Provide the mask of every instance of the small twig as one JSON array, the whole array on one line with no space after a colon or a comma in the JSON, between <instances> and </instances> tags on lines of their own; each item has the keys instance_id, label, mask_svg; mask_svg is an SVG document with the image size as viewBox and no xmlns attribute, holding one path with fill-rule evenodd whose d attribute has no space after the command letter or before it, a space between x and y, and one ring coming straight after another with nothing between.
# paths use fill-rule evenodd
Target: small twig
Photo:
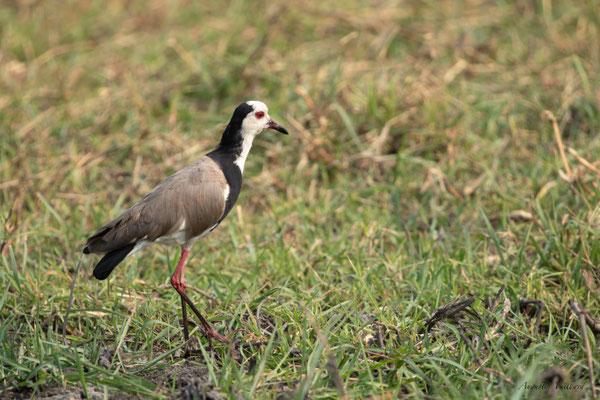
<instances>
[{"instance_id":1,"label":"small twig","mask_svg":"<svg viewBox=\"0 0 600 400\"><path fill-rule=\"evenodd\" d=\"M421 329L420 334L423 334L427 329L427 331L434 327L436 324L444 319L452 317L461 312L472 304L476 300L475 296L471 296L464 300L460 298L439 308L435 310L433 314L425 323L425 329Z\"/></svg>"},{"instance_id":2,"label":"small twig","mask_svg":"<svg viewBox=\"0 0 600 400\"><path fill-rule=\"evenodd\" d=\"M577 151L570 147L567 148L567 149L569 153L575 157L585 168L594 173L599 177L600 177L600 169L578 154Z\"/></svg>"},{"instance_id":3,"label":"small twig","mask_svg":"<svg viewBox=\"0 0 600 400\"><path fill-rule=\"evenodd\" d=\"M574 302L570 305L572 309L577 316L578 317L581 331L582 339L584 343L587 359L588 368L590 383L591 384L592 398L596 399L596 392L595 388L593 367L592 356L590 347L587 335L586 323L586 319L582 310L582 305L578 302Z\"/></svg>"},{"instance_id":4,"label":"small twig","mask_svg":"<svg viewBox=\"0 0 600 400\"><path fill-rule=\"evenodd\" d=\"M413 109L409 109L409 110L397 115L386 122L384 126L381 130L380 135L375 139L371 145L371 150L376 156L380 156L384 154L384 147L389 139L390 133L392 126L400 122L412 113Z\"/></svg>"},{"instance_id":5,"label":"small twig","mask_svg":"<svg viewBox=\"0 0 600 400\"><path fill-rule=\"evenodd\" d=\"M565 153L565 148L561 137L556 118L552 112L548 110L544 110L544 116L550 120L553 126L554 134L560 154L566 173L569 178L572 178L572 174Z\"/></svg>"},{"instance_id":6,"label":"small twig","mask_svg":"<svg viewBox=\"0 0 600 400\"><path fill-rule=\"evenodd\" d=\"M74 274L70 292L67 311L66 310L63 326L62 334L64 345L68 345L66 338L66 332L68 321L68 319L72 305L74 290L75 285L79 270L80 269L83 256L83 254L81 254L76 268Z\"/></svg>"}]
</instances>

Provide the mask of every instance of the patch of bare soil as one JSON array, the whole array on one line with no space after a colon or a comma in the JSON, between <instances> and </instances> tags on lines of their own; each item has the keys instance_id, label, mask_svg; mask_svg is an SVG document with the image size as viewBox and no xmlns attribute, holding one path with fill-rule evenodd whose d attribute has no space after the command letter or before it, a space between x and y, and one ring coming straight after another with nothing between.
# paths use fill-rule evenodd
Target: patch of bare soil
<instances>
[{"instance_id":1,"label":"patch of bare soil","mask_svg":"<svg viewBox=\"0 0 600 400\"><path fill-rule=\"evenodd\" d=\"M86 398L82 387L71 387L67 388L55 387L44 390L36 395L35 394L35 399L40 400L77 400ZM9 391L0 393L0 400L9 400L7 399L20 400L30 399L34 396L32 391L24 391L20 392L14 391ZM88 386L88 394L90 399L95 400L100 400L104 399L104 395L102 391Z\"/></svg>"},{"instance_id":2,"label":"patch of bare soil","mask_svg":"<svg viewBox=\"0 0 600 400\"><path fill-rule=\"evenodd\" d=\"M168 365L140 373L139 376L157 384L157 393L174 393L173 399L224 400L226 397L218 392L213 385L208 382L207 369L203 366L190 361L186 361L173 365ZM83 388L79 386L72 386L67 388L57 387L47 388L36 394L35 398L41 400L78 400L86 398ZM32 398L35 394L30 390L22 391L8 391L0 393L0 400L23 400ZM141 399L138 394L119 393L111 392L109 396L110 400L118 400ZM96 400L104 399L104 393L102 389L87 385L89 399Z\"/></svg>"},{"instance_id":3,"label":"patch of bare soil","mask_svg":"<svg viewBox=\"0 0 600 400\"><path fill-rule=\"evenodd\" d=\"M208 370L203 366L189 361L185 361L176 365L169 365L159 369L141 373L140 376L153 382L158 385L169 389L174 388L178 398L183 399L222 400L226 398L215 390L214 386L208 382L207 376Z\"/></svg>"}]
</instances>

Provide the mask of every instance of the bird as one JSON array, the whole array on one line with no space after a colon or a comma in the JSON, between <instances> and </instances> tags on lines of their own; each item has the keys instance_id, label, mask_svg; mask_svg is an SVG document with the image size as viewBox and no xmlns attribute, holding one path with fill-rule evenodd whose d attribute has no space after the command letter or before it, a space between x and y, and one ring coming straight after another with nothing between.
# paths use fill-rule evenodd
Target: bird
<instances>
[{"instance_id":1,"label":"bird","mask_svg":"<svg viewBox=\"0 0 600 400\"><path fill-rule=\"evenodd\" d=\"M232 343L229 338L218 333L202 315L186 293L187 285L184 278L186 259L193 244L213 231L229 213L236 202L240 193L245 162L256 136L266 129L271 129L287 135L288 131L269 116L268 107L261 101L246 101L236 108L216 148L164 180L145 196L119 216L104 225L88 238L83 250L84 254L104 254L93 270L93 276L99 280L105 280L126 257L154 244L181 247L181 255L169 282L180 296L183 320L182 324L187 357L189 337L187 307L188 305L200 321L212 349L212 338L223 343Z\"/></svg>"}]
</instances>

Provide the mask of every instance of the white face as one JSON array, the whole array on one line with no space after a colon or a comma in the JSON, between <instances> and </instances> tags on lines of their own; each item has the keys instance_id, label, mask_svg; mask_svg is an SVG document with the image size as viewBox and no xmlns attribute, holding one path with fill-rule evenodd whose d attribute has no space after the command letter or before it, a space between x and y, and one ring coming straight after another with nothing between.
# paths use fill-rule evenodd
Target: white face
<instances>
[{"instance_id":1,"label":"white face","mask_svg":"<svg viewBox=\"0 0 600 400\"><path fill-rule=\"evenodd\" d=\"M247 115L244 119L242 123L242 127L241 131L244 138L248 137L253 138L264 130L268 127L267 125L271 118L268 114L268 110L267 106L263 103L259 101L249 101L246 103L253 108L253 111Z\"/></svg>"}]
</instances>

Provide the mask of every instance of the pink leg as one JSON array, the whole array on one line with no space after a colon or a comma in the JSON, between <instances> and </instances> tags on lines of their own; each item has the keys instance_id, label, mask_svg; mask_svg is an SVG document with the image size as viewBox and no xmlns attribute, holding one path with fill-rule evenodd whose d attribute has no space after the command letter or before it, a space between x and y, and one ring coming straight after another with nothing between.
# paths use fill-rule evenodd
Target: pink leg
<instances>
[{"instance_id":1,"label":"pink leg","mask_svg":"<svg viewBox=\"0 0 600 400\"><path fill-rule=\"evenodd\" d=\"M211 337L222 343L231 343L230 339L221 335L212 328L186 294L186 290L187 284L185 283L184 276L185 261L189 251L187 248L182 248L181 256L176 268L171 279L171 284L180 295L182 300L183 327L184 331L184 337L186 344L189 339L188 326L186 303L190 306L192 310L200 320L205 330L205 333L209 341L209 345L212 346ZM189 354L186 347L186 355Z\"/></svg>"},{"instance_id":2,"label":"pink leg","mask_svg":"<svg viewBox=\"0 0 600 400\"><path fill-rule=\"evenodd\" d=\"M187 285L184 280L184 271L186 258L189 253L189 250L185 248L182 248L182 252L179 260L173 275L171 279L171 284L178 292L180 287L182 289L185 291Z\"/></svg>"}]
</instances>

